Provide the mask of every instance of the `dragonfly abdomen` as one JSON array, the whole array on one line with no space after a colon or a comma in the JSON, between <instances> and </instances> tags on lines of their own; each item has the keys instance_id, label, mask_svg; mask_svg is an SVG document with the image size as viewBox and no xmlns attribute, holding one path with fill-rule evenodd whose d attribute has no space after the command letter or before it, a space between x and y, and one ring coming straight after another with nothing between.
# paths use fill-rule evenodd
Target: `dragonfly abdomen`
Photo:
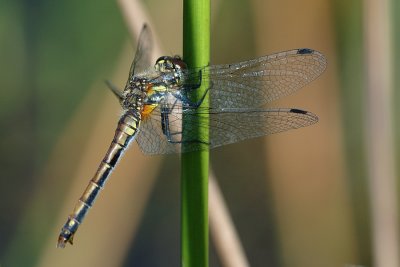
<instances>
[{"instance_id":1,"label":"dragonfly abdomen","mask_svg":"<svg viewBox=\"0 0 400 267\"><path fill-rule=\"evenodd\" d=\"M99 193L104 186L110 175L113 169L118 162L122 154L129 144L134 138L137 132L141 119L140 113L133 110L128 110L120 119L113 140L104 158L100 164L96 173L90 181L88 185L75 207L72 214L68 218L67 222L62 229L58 241L58 247L64 247L66 242L72 243L74 235L89 210L92 206Z\"/></svg>"}]
</instances>

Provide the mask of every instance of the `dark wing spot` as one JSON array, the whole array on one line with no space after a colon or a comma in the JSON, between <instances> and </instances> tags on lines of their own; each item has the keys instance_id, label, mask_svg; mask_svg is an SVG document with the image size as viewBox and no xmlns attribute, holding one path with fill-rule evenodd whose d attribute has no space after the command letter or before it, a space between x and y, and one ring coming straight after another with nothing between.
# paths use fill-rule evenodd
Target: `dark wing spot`
<instances>
[{"instance_id":1,"label":"dark wing spot","mask_svg":"<svg viewBox=\"0 0 400 267\"><path fill-rule=\"evenodd\" d=\"M307 114L308 112L303 110L297 109L290 109L291 114L292 113Z\"/></svg>"},{"instance_id":2,"label":"dark wing spot","mask_svg":"<svg viewBox=\"0 0 400 267\"><path fill-rule=\"evenodd\" d=\"M314 50L307 48L301 48L303 49L298 49L297 54L311 54L315 51Z\"/></svg>"}]
</instances>

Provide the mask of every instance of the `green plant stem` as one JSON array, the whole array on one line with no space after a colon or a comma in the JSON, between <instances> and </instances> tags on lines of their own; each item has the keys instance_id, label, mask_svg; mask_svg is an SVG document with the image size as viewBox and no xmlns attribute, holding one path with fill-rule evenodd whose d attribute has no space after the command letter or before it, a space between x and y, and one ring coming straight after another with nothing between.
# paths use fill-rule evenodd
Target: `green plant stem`
<instances>
[{"instance_id":1,"label":"green plant stem","mask_svg":"<svg viewBox=\"0 0 400 267\"><path fill-rule=\"evenodd\" d=\"M182 154L181 163L182 163L181 182L181 199L182 203L181 210L181 247L182 266L187 267L208 267L208 176L209 154L207 150L202 151L192 152ZM210 51L210 0L184 0L183 7L183 58L190 68L209 65ZM208 132L196 125L191 128L190 133L196 133L188 138L194 138L199 137L203 141L208 141ZM207 89L207 85L203 81L200 89L194 90L196 95L191 97L200 99ZM203 100L202 107L208 105L208 97ZM200 123L208 123L208 117L205 117ZM183 128L190 126L185 125L185 118L183 118L184 123Z\"/></svg>"}]
</instances>

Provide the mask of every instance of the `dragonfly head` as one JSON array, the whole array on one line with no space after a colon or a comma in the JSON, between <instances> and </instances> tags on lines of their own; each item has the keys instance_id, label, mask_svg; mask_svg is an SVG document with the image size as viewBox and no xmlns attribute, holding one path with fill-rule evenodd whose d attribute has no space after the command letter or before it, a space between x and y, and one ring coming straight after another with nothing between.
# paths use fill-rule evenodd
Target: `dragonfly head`
<instances>
[{"instance_id":1,"label":"dragonfly head","mask_svg":"<svg viewBox=\"0 0 400 267\"><path fill-rule=\"evenodd\" d=\"M156 70L157 71L165 73L172 72L181 71L179 70L187 69L187 66L185 62L178 56L171 57L169 56L161 56L163 57L158 58L154 66Z\"/></svg>"},{"instance_id":2,"label":"dragonfly head","mask_svg":"<svg viewBox=\"0 0 400 267\"><path fill-rule=\"evenodd\" d=\"M187 66L185 62L178 56L171 57L169 56L161 56L163 57L158 58L154 66L155 70L165 75L163 76L166 82L167 80L169 84L175 85L179 85L182 81L182 77L183 77L182 73L187 69Z\"/></svg>"}]
</instances>

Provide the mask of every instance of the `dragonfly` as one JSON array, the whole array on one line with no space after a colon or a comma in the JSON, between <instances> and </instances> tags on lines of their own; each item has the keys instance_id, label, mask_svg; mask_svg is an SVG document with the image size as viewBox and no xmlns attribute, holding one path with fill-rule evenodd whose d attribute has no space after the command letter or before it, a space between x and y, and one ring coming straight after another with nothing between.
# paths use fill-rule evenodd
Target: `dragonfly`
<instances>
[{"instance_id":1,"label":"dragonfly","mask_svg":"<svg viewBox=\"0 0 400 267\"><path fill-rule=\"evenodd\" d=\"M327 63L324 55L317 51L305 48L286 51L232 64L207 66L195 68L189 68L183 59L178 56L161 56L152 67L151 54L153 43L149 27L144 25L139 38L134 59L131 66L125 88L121 91L108 81L109 87L120 103L123 111L115 131L115 135L104 158L62 229L58 239L57 247L64 248L67 243L73 244L74 236L125 150L132 141L136 140L143 153L152 154L182 153L214 148L248 139L308 126L317 122L319 117L310 112L293 108L263 108L265 104L294 92L317 78L325 70ZM207 106L202 105L207 95L210 100ZM202 130L200 134L193 129L195 124ZM207 89L201 93L199 88L206 84ZM200 97L192 97L196 92Z\"/></svg>"}]
</instances>

